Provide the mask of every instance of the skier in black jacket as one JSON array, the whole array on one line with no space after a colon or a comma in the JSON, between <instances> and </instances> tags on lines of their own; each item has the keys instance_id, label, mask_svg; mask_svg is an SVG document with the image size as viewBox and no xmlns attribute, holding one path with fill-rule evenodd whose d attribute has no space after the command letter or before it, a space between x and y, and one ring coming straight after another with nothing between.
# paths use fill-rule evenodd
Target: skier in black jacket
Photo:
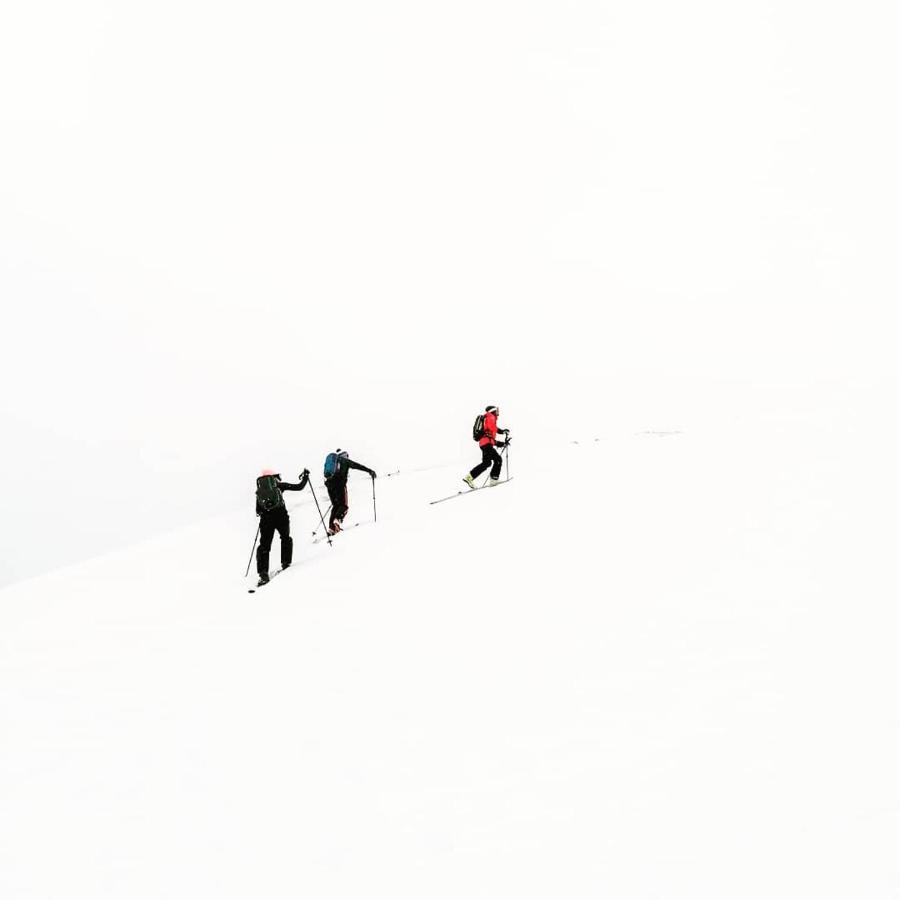
<instances>
[{"instance_id":1,"label":"skier in black jacket","mask_svg":"<svg viewBox=\"0 0 900 900\"><path fill-rule=\"evenodd\" d=\"M281 565L283 569L289 567L292 561L293 541L290 535L290 518L282 495L282 491L300 491L307 485L309 478L309 469L304 469L297 484L282 482L281 476L271 469L263 469L257 480L256 505L256 513L260 518L260 541L256 556L260 584L266 584L269 580L269 555L275 531L279 533L281 544Z\"/></svg>"},{"instance_id":2,"label":"skier in black jacket","mask_svg":"<svg viewBox=\"0 0 900 900\"><path fill-rule=\"evenodd\" d=\"M333 535L341 530L343 520L349 508L347 485L347 480L350 468L366 472L374 479L377 477L375 471L350 459L347 452L338 448L334 453L330 453L326 458L325 471L325 481L332 507L329 523L329 533Z\"/></svg>"}]
</instances>

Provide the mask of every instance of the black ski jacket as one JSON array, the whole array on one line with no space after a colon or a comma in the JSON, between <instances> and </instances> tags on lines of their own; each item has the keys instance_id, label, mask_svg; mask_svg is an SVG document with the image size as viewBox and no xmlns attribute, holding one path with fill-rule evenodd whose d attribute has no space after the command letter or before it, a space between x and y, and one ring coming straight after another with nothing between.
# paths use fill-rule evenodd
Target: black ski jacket
<instances>
[{"instance_id":1,"label":"black ski jacket","mask_svg":"<svg viewBox=\"0 0 900 900\"><path fill-rule=\"evenodd\" d=\"M295 484L281 481L280 476L278 476L278 490L282 492L287 491L298 491L304 489L308 482L308 474L303 474L299 482ZM256 513L258 516L265 515L266 511L261 508L257 501L256 508ZM284 507L280 507L269 512L275 512Z\"/></svg>"},{"instance_id":2,"label":"black ski jacket","mask_svg":"<svg viewBox=\"0 0 900 900\"><path fill-rule=\"evenodd\" d=\"M338 484L342 484L346 483L350 469L360 470L374 476L375 474L373 470L347 457L339 457L337 472L329 479L327 479L329 483Z\"/></svg>"}]
</instances>

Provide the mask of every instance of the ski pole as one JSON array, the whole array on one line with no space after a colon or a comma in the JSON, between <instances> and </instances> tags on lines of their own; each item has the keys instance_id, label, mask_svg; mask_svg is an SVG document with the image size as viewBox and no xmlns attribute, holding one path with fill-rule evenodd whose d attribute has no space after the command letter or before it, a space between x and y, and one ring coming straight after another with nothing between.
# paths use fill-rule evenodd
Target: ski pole
<instances>
[{"instance_id":1,"label":"ski pole","mask_svg":"<svg viewBox=\"0 0 900 900\"><path fill-rule=\"evenodd\" d=\"M332 507L330 503L329 505L326 509L325 514L327 515L330 511ZM312 532L312 536L316 536L318 532L318 525L315 530Z\"/></svg>"},{"instance_id":2,"label":"ski pole","mask_svg":"<svg viewBox=\"0 0 900 900\"><path fill-rule=\"evenodd\" d=\"M325 528L324 518L322 515L314 489L311 481L310 480L309 485L313 495L316 506L320 516L320 520L325 531L326 536L329 546L333 546L330 539L330 535L326 527Z\"/></svg>"},{"instance_id":3,"label":"ski pole","mask_svg":"<svg viewBox=\"0 0 900 900\"><path fill-rule=\"evenodd\" d=\"M375 477L373 474L372 479L373 503L374 522L377 523L377 509L376 502L375 481Z\"/></svg>"},{"instance_id":4,"label":"ski pole","mask_svg":"<svg viewBox=\"0 0 900 900\"><path fill-rule=\"evenodd\" d=\"M250 557L245 575L245 579L249 574L249 572L252 561L257 541L259 536L261 525L261 520L258 526L256 534L251 551Z\"/></svg>"}]
</instances>

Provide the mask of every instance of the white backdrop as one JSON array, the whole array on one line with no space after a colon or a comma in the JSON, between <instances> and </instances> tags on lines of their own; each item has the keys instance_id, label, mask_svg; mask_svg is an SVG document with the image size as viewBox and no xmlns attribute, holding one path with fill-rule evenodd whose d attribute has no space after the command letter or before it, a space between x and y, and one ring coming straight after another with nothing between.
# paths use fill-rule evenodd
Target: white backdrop
<instances>
[{"instance_id":1,"label":"white backdrop","mask_svg":"<svg viewBox=\"0 0 900 900\"><path fill-rule=\"evenodd\" d=\"M895 392L895 335L883 321L897 289L898 208L895 13L888 4L655 2L295 3L225 4L188 0L139 6L89 0L77 5L38 1L4 9L0 23L0 371L2 584L248 501L257 467L318 466L322 452L340 443L379 468L418 458L443 461L463 452L471 412L489 401L536 428L571 422L672 424L683 402L713 419L733 414L743 388L817 385Z\"/></svg>"}]
</instances>

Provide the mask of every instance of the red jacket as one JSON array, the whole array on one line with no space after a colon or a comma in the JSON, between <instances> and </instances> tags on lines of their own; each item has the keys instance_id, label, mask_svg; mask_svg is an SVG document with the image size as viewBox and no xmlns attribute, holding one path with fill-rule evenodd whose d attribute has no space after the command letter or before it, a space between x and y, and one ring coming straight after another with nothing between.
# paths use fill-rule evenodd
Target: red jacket
<instances>
[{"instance_id":1,"label":"red jacket","mask_svg":"<svg viewBox=\"0 0 900 900\"><path fill-rule=\"evenodd\" d=\"M497 432L497 416L491 412L484 415L484 435L479 442L479 447L483 447L489 445L493 446L496 442Z\"/></svg>"}]
</instances>

